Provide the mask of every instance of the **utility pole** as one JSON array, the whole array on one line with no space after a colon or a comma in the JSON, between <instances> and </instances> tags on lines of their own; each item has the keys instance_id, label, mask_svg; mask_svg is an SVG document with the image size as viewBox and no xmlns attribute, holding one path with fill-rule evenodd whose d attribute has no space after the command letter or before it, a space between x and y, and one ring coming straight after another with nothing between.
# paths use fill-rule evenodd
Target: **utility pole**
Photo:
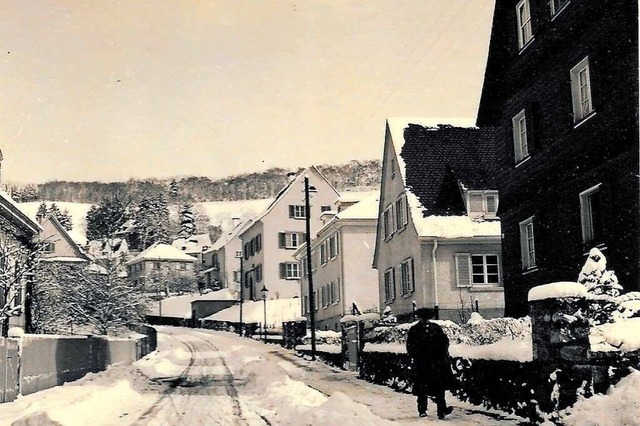
<instances>
[{"instance_id":1,"label":"utility pole","mask_svg":"<svg viewBox=\"0 0 640 426\"><path fill-rule=\"evenodd\" d=\"M311 215L310 202L310 189L308 176L304 176L305 207L306 242L307 264L307 270L309 294L309 304L310 310L309 314L310 318L311 338L311 359L315 361L316 353L315 324L315 299L313 291L312 257L311 256L311 240L310 219ZM313 188L314 192L318 191L314 188Z\"/></svg>"}]
</instances>

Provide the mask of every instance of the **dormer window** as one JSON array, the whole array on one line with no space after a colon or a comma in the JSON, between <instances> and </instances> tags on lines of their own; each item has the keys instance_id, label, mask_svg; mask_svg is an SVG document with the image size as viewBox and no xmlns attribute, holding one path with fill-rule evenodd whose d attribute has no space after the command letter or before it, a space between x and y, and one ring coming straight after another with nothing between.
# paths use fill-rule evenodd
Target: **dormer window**
<instances>
[{"instance_id":1,"label":"dormer window","mask_svg":"<svg viewBox=\"0 0 640 426\"><path fill-rule=\"evenodd\" d=\"M483 217L488 219L496 217L498 206L498 191L467 191L465 198L468 216L474 218Z\"/></svg>"}]
</instances>

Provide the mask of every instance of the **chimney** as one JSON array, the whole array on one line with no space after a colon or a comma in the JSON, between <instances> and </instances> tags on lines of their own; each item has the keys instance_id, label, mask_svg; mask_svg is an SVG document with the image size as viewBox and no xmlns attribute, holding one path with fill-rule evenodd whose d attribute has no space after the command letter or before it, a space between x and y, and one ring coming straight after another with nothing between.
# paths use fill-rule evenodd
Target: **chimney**
<instances>
[{"instance_id":1,"label":"chimney","mask_svg":"<svg viewBox=\"0 0 640 426\"><path fill-rule=\"evenodd\" d=\"M235 229L240 223L240 218L238 217L233 217L232 220L233 229Z\"/></svg>"},{"instance_id":2,"label":"chimney","mask_svg":"<svg viewBox=\"0 0 640 426\"><path fill-rule=\"evenodd\" d=\"M292 182L296 177L296 173L294 172L290 172L286 174L288 181L288 182Z\"/></svg>"}]
</instances>

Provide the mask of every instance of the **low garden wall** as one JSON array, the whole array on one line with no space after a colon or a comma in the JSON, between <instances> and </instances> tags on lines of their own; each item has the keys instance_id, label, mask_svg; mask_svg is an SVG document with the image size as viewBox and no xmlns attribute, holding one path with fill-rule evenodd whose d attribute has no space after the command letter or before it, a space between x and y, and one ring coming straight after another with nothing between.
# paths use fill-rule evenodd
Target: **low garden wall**
<instances>
[{"instance_id":1,"label":"low garden wall","mask_svg":"<svg viewBox=\"0 0 640 426\"><path fill-rule=\"evenodd\" d=\"M140 334L131 338L117 338L98 336L80 336L34 335L28 334L16 339L20 346L20 352L19 359L15 360L19 365L19 376L15 378L15 382L19 384L19 394L26 395L79 379L88 373L102 371L112 364L130 364L156 349L157 343L156 329L146 326L137 326L135 331Z\"/></svg>"}]
</instances>

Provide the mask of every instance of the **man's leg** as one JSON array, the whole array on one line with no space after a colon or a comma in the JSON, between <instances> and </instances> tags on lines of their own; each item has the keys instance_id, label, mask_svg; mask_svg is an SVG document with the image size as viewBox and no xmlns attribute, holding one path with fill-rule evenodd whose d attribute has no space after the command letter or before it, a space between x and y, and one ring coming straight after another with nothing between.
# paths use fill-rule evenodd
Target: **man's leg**
<instances>
[{"instance_id":1,"label":"man's leg","mask_svg":"<svg viewBox=\"0 0 640 426\"><path fill-rule=\"evenodd\" d=\"M420 416L426 415L427 411L428 401L428 396L425 394L421 394L417 396L417 404L418 412Z\"/></svg>"},{"instance_id":2,"label":"man's leg","mask_svg":"<svg viewBox=\"0 0 640 426\"><path fill-rule=\"evenodd\" d=\"M439 391L436 395L437 413L439 419L443 419L444 417L452 412L452 407L448 407L446 403L445 396L445 390L441 390L443 391Z\"/></svg>"}]
</instances>

